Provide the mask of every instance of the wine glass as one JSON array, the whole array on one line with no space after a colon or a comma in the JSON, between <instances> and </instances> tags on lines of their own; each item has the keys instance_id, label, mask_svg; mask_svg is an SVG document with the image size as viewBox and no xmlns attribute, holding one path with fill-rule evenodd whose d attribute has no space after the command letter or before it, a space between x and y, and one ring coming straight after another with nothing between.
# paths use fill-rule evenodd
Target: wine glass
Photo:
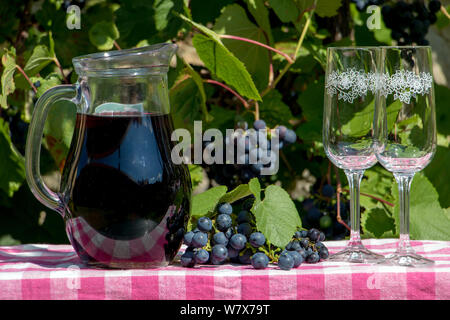
<instances>
[{"instance_id":1,"label":"wine glass","mask_svg":"<svg viewBox=\"0 0 450 320\"><path fill-rule=\"evenodd\" d=\"M330 259L336 261L361 262L371 262L385 258L369 250L362 244L360 233L360 217L359 188L364 171L374 165L377 161L373 148L373 125L374 113L377 91L377 71L379 55L379 48L373 47L328 47L327 52L327 61L324 100L323 131L323 142L326 155L336 166L344 170L349 183L351 204L350 211L350 222L351 226L350 239L345 249L331 256Z\"/></svg>"},{"instance_id":2,"label":"wine glass","mask_svg":"<svg viewBox=\"0 0 450 320\"><path fill-rule=\"evenodd\" d=\"M388 171L392 172L398 184L400 207L399 223L400 229L400 237L397 249L395 253L387 257L382 263L405 266L419 266L432 265L433 261L416 254L410 243L409 234L409 197L411 183L415 173L425 168L432 160L436 147L436 131L435 108L432 68L431 48L427 46L402 46L400 47L381 47L380 52L380 85L374 120L374 140L375 152L378 160Z\"/></svg>"}]
</instances>

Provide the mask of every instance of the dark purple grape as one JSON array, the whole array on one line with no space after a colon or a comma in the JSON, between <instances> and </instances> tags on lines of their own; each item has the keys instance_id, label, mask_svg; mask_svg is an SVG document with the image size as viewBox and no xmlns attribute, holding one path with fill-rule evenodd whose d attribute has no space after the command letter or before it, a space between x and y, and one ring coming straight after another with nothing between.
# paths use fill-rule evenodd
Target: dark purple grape
<instances>
[{"instance_id":1,"label":"dark purple grape","mask_svg":"<svg viewBox=\"0 0 450 320\"><path fill-rule=\"evenodd\" d=\"M257 248L264 245L266 240L264 234L263 234L260 232L255 232L251 234L249 238L249 242L253 247Z\"/></svg>"},{"instance_id":2,"label":"dark purple grape","mask_svg":"<svg viewBox=\"0 0 450 320\"><path fill-rule=\"evenodd\" d=\"M230 240L229 243L234 249L238 250L242 250L247 242L247 241L246 237L242 234L238 233L233 235Z\"/></svg>"},{"instance_id":3,"label":"dark purple grape","mask_svg":"<svg viewBox=\"0 0 450 320\"><path fill-rule=\"evenodd\" d=\"M206 245L208 241L208 236L206 233L202 232L198 232L194 234L194 235L191 242L191 246L192 246L196 248L200 248L206 246Z\"/></svg>"},{"instance_id":4,"label":"dark purple grape","mask_svg":"<svg viewBox=\"0 0 450 320\"><path fill-rule=\"evenodd\" d=\"M250 258L252 266L256 269L264 269L268 266L269 260L269 259L266 254L265 254L261 252L258 252L253 255Z\"/></svg>"},{"instance_id":5,"label":"dark purple grape","mask_svg":"<svg viewBox=\"0 0 450 320\"><path fill-rule=\"evenodd\" d=\"M294 260L292 256L287 252L282 252L284 253L281 253L278 259L278 266L283 270L289 270L293 268L294 264Z\"/></svg>"},{"instance_id":6,"label":"dark purple grape","mask_svg":"<svg viewBox=\"0 0 450 320\"><path fill-rule=\"evenodd\" d=\"M195 265L194 251L187 251L181 256L180 261L180 262L183 267L194 267Z\"/></svg>"},{"instance_id":7,"label":"dark purple grape","mask_svg":"<svg viewBox=\"0 0 450 320\"><path fill-rule=\"evenodd\" d=\"M246 222L251 222L252 220L252 215L249 211L243 210L238 214L237 221L238 224Z\"/></svg>"},{"instance_id":8,"label":"dark purple grape","mask_svg":"<svg viewBox=\"0 0 450 320\"><path fill-rule=\"evenodd\" d=\"M304 260L302 255L299 252L295 251L288 251L288 254L290 254L294 261L294 263L293 267L296 268L301 265L301 264Z\"/></svg>"},{"instance_id":9,"label":"dark purple grape","mask_svg":"<svg viewBox=\"0 0 450 320\"><path fill-rule=\"evenodd\" d=\"M221 244L226 246L228 244L228 240L229 241L224 232L218 232L213 235L213 243L216 244Z\"/></svg>"},{"instance_id":10,"label":"dark purple grape","mask_svg":"<svg viewBox=\"0 0 450 320\"><path fill-rule=\"evenodd\" d=\"M207 232L211 231L212 227L212 222L210 218L206 217L201 217L197 222L197 227L200 231Z\"/></svg>"},{"instance_id":11,"label":"dark purple grape","mask_svg":"<svg viewBox=\"0 0 450 320\"><path fill-rule=\"evenodd\" d=\"M195 251L194 255L195 261L196 263L201 264L206 263L209 259L209 253L205 249L202 249Z\"/></svg>"},{"instance_id":12,"label":"dark purple grape","mask_svg":"<svg viewBox=\"0 0 450 320\"><path fill-rule=\"evenodd\" d=\"M261 130L266 128L266 124L264 120L256 120L253 125L255 130Z\"/></svg>"},{"instance_id":13,"label":"dark purple grape","mask_svg":"<svg viewBox=\"0 0 450 320\"><path fill-rule=\"evenodd\" d=\"M229 214L221 214L217 216L216 221L216 226L219 231L226 231L230 228L232 224L232 220Z\"/></svg>"},{"instance_id":14,"label":"dark purple grape","mask_svg":"<svg viewBox=\"0 0 450 320\"><path fill-rule=\"evenodd\" d=\"M219 214L224 214L231 215L233 211L233 209L230 203L223 203L218 206L217 210Z\"/></svg>"},{"instance_id":15,"label":"dark purple grape","mask_svg":"<svg viewBox=\"0 0 450 320\"><path fill-rule=\"evenodd\" d=\"M218 244L212 247L211 255L212 259L213 259L219 262L225 261L228 256L228 252L227 248L224 245Z\"/></svg>"},{"instance_id":16,"label":"dark purple grape","mask_svg":"<svg viewBox=\"0 0 450 320\"><path fill-rule=\"evenodd\" d=\"M249 237L252 232L252 228L250 224L246 222L238 225L237 230L238 233L245 235L245 237Z\"/></svg>"}]
</instances>

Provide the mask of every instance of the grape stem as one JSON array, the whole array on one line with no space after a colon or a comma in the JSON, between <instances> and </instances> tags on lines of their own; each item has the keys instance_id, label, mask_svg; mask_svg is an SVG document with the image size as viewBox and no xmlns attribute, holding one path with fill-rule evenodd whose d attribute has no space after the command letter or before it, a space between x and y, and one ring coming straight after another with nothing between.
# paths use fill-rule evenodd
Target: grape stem
<instances>
[{"instance_id":1,"label":"grape stem","mask_svg":"<svg viewBox=\"0 0 450 320\"><path fill-rule=\"evenodd\" d=\"M68 84L69 82L65 75L62 67L59 61L56 56L54 56L53 61L56 65L60 71L61 74L63 78L64 83Z\"/></svg>"},{"instance_id":2,"label":"grape stem","mask_svg":"<svg viewBox=\"0 0 450 320\"><path fill-rule=\"evenodd\" d=\"M395 204L392 203L378 197L368 194L361 192L359 193L362 195L368 197L381 202L392 207L395 207ZM348 193L350 191L347 189L342 190Z\"/></svg>"},{"instance_id":3,"label":"grape stem","mask_svg":"<svg viewBox=\"0 0 450 320\"><path fill-rule=\"evenodd\" d=\"M224 34L219 36L220 38L237 40L246 42L254 44L260 46L277 53L284 57L288 62L288 63L293 64L295 61L287 54L279 50L267 45L257 41L247 38L236 36Z\"/></svg>"},{"instance_id":4,"label":"grape stem","mask_svg":"<svg viewBox=\"0 0 450 320\"><path fill-rule=\"evenodd\" d=\"M118 50L123 50L121 48L115 40L113 42L114 47Z\"/></svg>"},{"instance_id":5,"label":"grape stem","mask_svg":"<svg viewBox=\"0 0 450 320\"><path fill-rule=\"evenodd\" d=\"M204 82L217 85L222 87L233 94L234 95L239 99L246 109L250 108L249 107L249 105L247 101L235 91L226 85L220 82L210 79L205 79Z\"/></svg>"},{"instance_id":6,"label":"grape stem","mask_svg":"<svg viewBox=\"0 0 450 320\"><path fill-rule=\"evenodd\" d=\"M278 83L284 75L295 62L299 51L302 45L308 29L317 4L317 0L315 0L313 6L307 9L303 12L302 11L301 17L304 17L303 16L306 12L311 11L311 12L308 17L304 26L293 55L291 60L287 60L289 61L274 80L273 82L269 83L269 85L263 91L261 94L261 98L262 97L264 96L274 88L275 88ZM290 61L292 61L292 63L289 62Z\"/></svg>"},{"instance_id":7,"label":"grape stem","mask_svg":"<svg viewBox=\"0 0 450 320\"><path fill-rule=\"evenodd\" d=\"M37 93L37 89L34 85L33 83L22 68L18 65L16 63L16 66L15 66L17 70L21 73L30 85L34 92L35 93Z\"/></svg>"},{"instance_id":8,"label":"grape stem","mask_svg":"<svg viewBox=\"0 0 450 320\"><path fill-rule=\"evenodd\" d=\"M440 8L440 9L443 14L449 19L450 19L450 14L442 4Z\"/></svg>"}]
</instances>

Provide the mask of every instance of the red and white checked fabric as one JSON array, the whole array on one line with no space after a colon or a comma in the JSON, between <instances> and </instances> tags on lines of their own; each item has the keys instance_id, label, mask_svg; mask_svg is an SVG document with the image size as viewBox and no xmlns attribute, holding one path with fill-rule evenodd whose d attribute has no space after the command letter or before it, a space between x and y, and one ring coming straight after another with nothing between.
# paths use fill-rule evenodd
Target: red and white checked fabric
<instances>
[{"instance_id":1,"label":"red and white checked fabric","mask_svg":"<svg viewBox=\"0 0 450 320\"><path fill-rule=\"evenodd\" d=\"M302 264L299 268L288 271L281 270L274 265L264 270L256 270L249 266L227 264L219 266L203 265L192 268L182 268L177 262L164 268L152 269L115 270L95 269L82 264L70 245L39 245L33 244L4 247L0 247L0 299L174 299L191 300L214 299L229 300L316 299L450 299L450 242L438 241L412 241L415 251L437 262L433 267L415 268L324 261L316 264ZM376 239L363 241L368 248L380 254L391 254L396 248L397 239ZM346 241L325 242L331 253L336 252L345 247Z\"/></svg>"}]
</instances>

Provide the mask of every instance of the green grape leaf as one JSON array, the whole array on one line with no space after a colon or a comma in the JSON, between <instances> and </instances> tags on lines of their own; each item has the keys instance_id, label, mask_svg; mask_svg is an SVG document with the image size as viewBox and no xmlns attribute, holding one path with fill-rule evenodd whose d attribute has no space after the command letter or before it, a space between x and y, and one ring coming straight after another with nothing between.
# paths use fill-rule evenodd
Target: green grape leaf
<instances>
[{"instance_id":1,"label":"green grape leaf","mask_svg":"<svg viewBox=\"0 0 450 320\"><path fill-rule=\"evenodd\" d=\"M7 100L7 96L15 91L14 73L16 69L15 54L15 49L13 48L9 51L5 51L4 55L1 58L3 69L1 80L0 106L5 109L8 108Z\"/></svg>"},{"instance_id":2,"label":"green grape leaf","mask_svg":"<svg viewBox=\"0 0 450 320\"><path fill-rule=\"evenodd\" d=\"M334 16L338 14L338 10L341 6L342 4L342 0L317 0L317 5L315 11L316 14L321 17L330 17Z\"/></svg>"},{"instance_id":3,"label":"green grape leaf","mask_svg":"<svg viewBox=\"0 0 450 320\"><path fill-rule=\"evenodd\" d=\"M108 21L102 21L93 25L89 30L89 39L93 45L97 47L97 49L104 51L105 50L111 50L114 46L114 41L118 39L120 35L119 31L114 22Z\"/></svg>"},{"instance_id":4,"label":"green grape leaf","mask_svg":"<svg viewBox=\"0 0 450 320\"><path fill-rule=\"evenodd\" d=\"M270 62L268 50L260 46L250 43L233 39L222 39L223 44L244 64L247 71L251 74L257 88L261 90L267 87L269 75L269 68ZM213 30L218 34L223 34L236 36L254 40L267 45L268 41L263 30L250 22L244 9L236 4L232 4L224 8L219 18L217 19Z\"/></svg>"},{"instance_id":5,"label":"green grape leaf","mask_svg":"<svg viewBox=\"0 0 450 320\"><path fill-rule=\"evenodd\" d=\"M154 13L155 26L158 31L162 30L167 27L168 21L169 23L168 17L171 10L174 6L174 2L170 0L156 0L154 5L155 15Z\"/></svg>"},{"instance_id":6,"label":"green grape leaf","mask_svg":"<svg viewBox=\"0 0 450 320\"><path fill-rule=\"evenodd\" d=\"M370 210L374 208L380 208L381 202L366 195L369 195L382 199L391 203L394 203L395 200L391 192L392 186L395 181L393 175L389 172L384 169L381 165L377 164L364 172L364 177L361 183L360 190L361 194L360 197L360 203L366 210ZM392 207L388 206L392 212Z\"/></svg>"},{"instance_id":7,"label":"green grape leaf","mask_svg":"<svg viewBox=\"0 0 450 320\"><path fill-rule=\"evenodd\" d=\"M273 43L273 39L269 17L269 12L268 8L264 5L264 0L245 0L248 9L260 28L266 33L269 39L269 43Z\"/></svg>"},{"instance_id":8,"label":"green grape leaf","mask_svg":"<svg viewBox=\"0 0 450 320\"><path fill-rule=\"evenodd\" d=\"M27 61L24 68L25 73L30 77L33 76L39 72L54 60L54 54L52 55L48 47L44 45L37 45L33 50L31 55Z\"/></svg>"},{"instance_id":9,"label":"green grape leaf","mask_svg":"<svg viewBox=\"0 0 450 320\"><path fill-rule=\"evenodd\" d=\"M310 142L322 142L322 131L323 101L322 103L324 92L323 88L324 86L324 78L322 77L319 79L309 84L306 90L300 93L297 102L301 106L303 113L302 114L306 121L296 128L296 132L300 139Z\"/></svg>"},{"instance_id":10,"label":"green grape leaf","mask_svg":"<svg viewBox=\"0 0 450 320\"><path fill-rule=\"evenodd\" d=\"M184 128L188 130L192 133L194 120L202 120L202 115L201 110L202 98L197 85L191 76L181 80L180 80L170 89L169 93L174 124L175 128Z\"/></svg>"},{"instance_id":11,"label":"green grape leaf","mask_svg":"<svg viewBox=\"0 0 450 320\"><path fill-rule=\"evenodd\" d=\"M221 203L225 202L232 203L236 201L246 197L252 194L248 185L249 184L241 184L231 191L227 193L221 198L219 202Z\"/></svg>"},{"instance_id":12,"label":"green grape leaf","mask_svg":"<svg viewBox=\"0 0 450 320\"><path fill-rule=\"evenodd\" d=\"M197 86L199 94L200 94L201 102L200 107L201 105L201 111L203 112L204 118L206 122L210 122L212 119L208 112L206 104L206 94L205 92L203 80L199 74L193 69L189 63L184 62L185 68L186 68L186 72L191 76Z\"/></svg>"},{"instance_id":13,"label":"green grape leaf","mask_svg":"<svg viewBox=\"0 0 450 320\"><path fill-rule=\"evenodd\" d=\"M12 197L14 193L20 188L25 179L25 171L24 158L16 149L11 141L9 127L7 122L0 118L0 169L0 190L4 191L9 197Z\"/></svg>"},{"instance_id":14,"label":"green grape leaf","mask_svg":"<svg viewBox=\"0 0 450 320\"><path fill-rule=\"evenodd\" d=\"M50 108L44 129L45 139L44 137L45 144L56 164L61 168L66 158L72 139L75 126L76 112L76 107L74 103L66 100L60 100L53 104Z\"/></svg>"},{"instance_id":15,"label":"green grape leaf","mask_svg":"<svg viewBox=\"0 0 450 320\"><path fill-rule=\"evenodd\" d=\"M296 21L296 20L300 13L294 1L295 0L269 0L269 4L281 21L286 23L287 22Z\"/></svg>"},{"instance_id":16,"label":"green grape leaf","mask_svg":"<svg viewBox=\"0 0 450 320\"><path fill-rule=\"evenodd\" d=\"M227 190L227 186L217 186L219 187L214 187L202 193L193 196L192 199L191 217L197 218L211 214L215 209L221 198L226 194Z\"/></svg>"},{"instance_id":17,"label":"green grape leaf","mask_svg":"<svg viewBox=\"0 0 450 320\"><path fill-rule=\"evenodd\" d=\"M365 229L367 231L377 238L383 237L383 234L391 232L395 234L395 221L383 207L374 207L364 213L361 218L361 223Z\"/></svg>"},{"instance_id":18,"label":"green grape leaf","mask_svg":"<svg viewBox=\"0 0 450 320\"><path fill-rule=\"evenodd\" d=\"M228 109L223 108L216 105L211 105L210 108L210 114L213 119L210 123L207 124L207 128L216 128L222 130L224 133L226 129L234 128L235 122L236 113L234 110Z\"/></svg>"},{"instance_id":19,"label":"green grape leaf","mask_svg":"<svg viewBox=\"0 0 450 320\"><path fill-rule=\"evenodd\" d=\"M282 97L281 93L274 89L269 92L263 99L262 103L259 104L260 117L266 121L268 127L272 128L276 126L276 125L287 124L293 117L289 107L282 101Z\"/></svg>"},{"instance_id":20,"label":"green grape leaf","mask_svg":"<svg viewBox=\"0 0 450 320\"><path fill-rule=\"evenodd\" d=\"M192 184L192 188L194 189L203 182L203 170L201 166L192 164L189 164L188 167L191 179Z\"/></svg>"},{"instance_id":21,"label":"green grape leaf","mask_svg":"<svg viewBox=\"0 0 450 320\"><path fill-rule=\"evenodd\" d=\"M226 48L219 42L211 38L209 38L201 34L196 34L193 38L193 44L200 58L211 72L224 81L235 88L238 93L248 98L260 101L261 98L257 89L250 75L242 62L238 59Z\"/></svg>"},{"instance_id":22,"label":"green grape leaf","mask_svg":"<svg viewBox=\"0 0 450 320\"><path fill-rule=\"evenodd\" d=\"M265 197L261 202L252 209L256 219L256 224L258 231L262 232L270 243L282 248L286 246L291 239L298 227L301 227L301 220L295 205L287 192L280 187L275 185L270 185L265 190Z\"/></svg>"},{"instance_id":23,"label":"green grape leaf","mask_svg":"<svg viewBox=\"0 0 450 320\"><path fill-rule=\"evenodd\" d=\"M450 148L441 146L436 147L436 152L431 163L424 169L424 174L430 181L436 189L439 195L439 200L442 207L450 207L450 182L450 170L448 170L448 166L450 162Z\"/></svg>"},{"instance_id":24,"label":"green grape leaf","mask_svg":"<svg viewBox=\"0 0 450 320\"><path fill-rule=\"evenodd\" d=\"M410 233L412 239L441 240L449 240L448 230L450 230L450 218L445 210L440 206L436 190L427 178L421 173L417 173L414 177L411 185L410 200ZM396 224L396 230L399 231L399 206L397 186L395 183L392 187L392 192L396 198L395 204L394 217Z\"/></svg>"},{"instance_id":25,"label":"green grape leaf","mask_svg":"<svg viewBox=\"0 0 450 320\"><path fill-rule=\"evenodd\" d=\"M46 78L38 77L30 77L30 80L34 83L38 81L40 82L40 86L37 88L36 97L38 98L45 92L49 89L53 87L61 84L61 79L59 74L55 73L50 73L50 74L45 77Z\"/></svg>"},{"instance_id":26,"label":"green grape leaf","mask_svg":"<svg viewBox=\"0 0 450 320\"><path fill-rule=\"evenodd\" d=\"M251 192L254 195L255 199L251 210L253 211L256 206L260 204L261 200L261 187L258 178L253 178L249 181L248 185Z\"/></svg>"}]
</instances>

